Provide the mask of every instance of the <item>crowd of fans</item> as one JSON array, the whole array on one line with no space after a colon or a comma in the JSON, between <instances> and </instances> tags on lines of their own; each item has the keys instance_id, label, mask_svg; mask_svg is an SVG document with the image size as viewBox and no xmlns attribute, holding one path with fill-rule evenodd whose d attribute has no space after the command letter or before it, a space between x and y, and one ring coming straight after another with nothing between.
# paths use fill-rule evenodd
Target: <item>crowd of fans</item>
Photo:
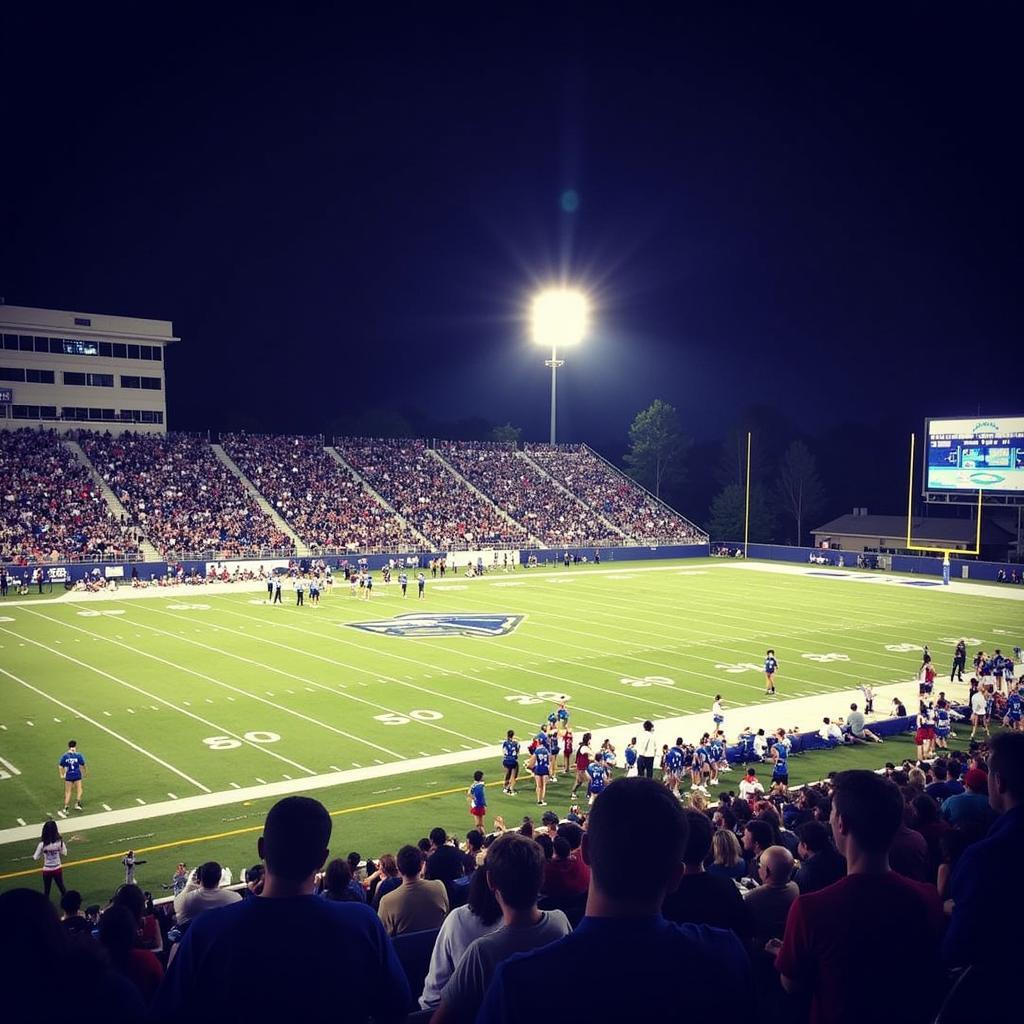
<instances>
[{"instance_id":1,"label":"crowd of fans","mask_svg":"<svg viewBox=\"0 0 1024 1024\"><path fill-rule=\"evenodd\" d=\"M24 565L42 561L75 560L99 558L136 558L139 554L139 539L133 527L114 516L88 471L61 442L56 432L27 429L0 431L0 502L0 561Z\"/></svg>"},{"instance_id":2,"label":"crowd of fans","mask_svg":"<svg viewBox=\"0 0 1024 1024\"><path fill-rule=\"evenodd\" d=\"M520 1021L535 1008L536 992L585 979L588 1000L569 1000L558 1015L571 1022L590 1020L594 1011L624 1018L639 997L654 1019L676 1019L680 1005L699 1016L756 1004L759 1016L820 1023L861 1020L872 983L874 1014L904 1024L931 1022L959 970L981 972L986 1007L1017 998L998 951L1010 954L1019 940L1012 881L1024 840L1024 733L1005 731L986 744L930 762L842 772L796 791L749 788L721 793L712 806L698 790L681 799L665 786L641 776L613 781L578 821L561 821L554 813L487 835L474 827L459 844L441 828L374 861L329 857L331 818L315 799L288 796L271 809L257 847L262 862L249 870L241 893L224 889L222 868L211 861L189 876L182 863L172 882L176 920L162 922L136 885L121 886L105 912L93 907L83 919L77 892L63 892L61 925L44 894L17 889L0 895L0 929L20 938L0 964L6 992L37 992L30 982L66 970L79 991L103 1000L103 1020L143 1019L148 1010L158 1020L267 1017L399 1022L416 1006L436 1024ZM892 962L900 963L900 979L888 984Z\"/></svg>"},{"instance_id":3,"label":"crowd of fans","mask_svg":"<svg viewBox=\"0 0 1024 1024\"><path fill-rule=\"evenodd\" d=\"M322 439L299 436L228 434L220 437L226 452L261 493L307 544L320 548L352 551L405 550L419 547L415 536L336 460L325 451Z\"/></svg>"},{"instance_id":4,"label":"crowd of fans","mask_svg":"<svg viewBox=\"0 0 1024 1024\"><path fill-rule=\"evenodd\" d=\"M293 543L263 511L233 473L216 456L206 440L192 435L173 434L161 435L127 433L117 435L83 432L79 442L94 465L148 538L169 560L207 552L221 558L255 556L266 550L293 550Z\"/></svg>"},{"instance_id":5,"label":"crowd of fans","mask_svg":"<svg viewBox=\"0 0 1024 1024\"><path fill-rule=\"evenodd\" d=\"M501 515L490 502L483 500L456 477L438 460L430 455L424 441L412 439L375 439L341 438L335 441L336 450L391 505L441 550L459 550L524 543L528 537L525 528Z\"/></svg>"},{"instance_id":6,"label":"crowd of fans","mask_svg":"<svg viewBox=\"0 0 1024 1024\"><path fill-rule=\"evenodd\" d=\"M621 541L621 535L609 527L591 507L556 485L510 445L467 442L446 442L440 447L441 454L464 477L540 541L551 547L591 546Z\"/></svg>"},{"instance_id":7,"label":"crowd of fans","mask_svg":"<svg viewBox=\"0 0 1024 1024\"><path fill-rule=\"evenodd\" d=\"M581 445L556 446L528 444L525 449L527 455L550 476L595 509L628 537L639 542L703 543L706 539L693 525L654 499L629 479Z\"/></svg>"}]
</instances>

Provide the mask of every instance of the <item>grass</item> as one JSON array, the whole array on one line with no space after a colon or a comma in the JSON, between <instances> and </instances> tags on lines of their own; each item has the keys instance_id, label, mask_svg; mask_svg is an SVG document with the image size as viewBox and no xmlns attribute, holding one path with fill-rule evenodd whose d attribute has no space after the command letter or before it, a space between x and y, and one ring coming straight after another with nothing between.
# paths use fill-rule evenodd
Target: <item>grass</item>
<instances>
[{"instance_id":1,"label":"grass","mask_svg":"<svg viewBox=\"0 0 1024 1024\"><path fill-rule=\"evenodd\" d=\"M470 825L463 794L475 766L497 779L498 756L453 766L444 758L500 741L507 727L529 737L560 696L568 695L575 733L708 710L715 692L731 707L755 705L764 699L761 660L768 645L777 651L780 696L826 694L869 679L879 683L908 680L920 663L919 645L927 643L940 659L960 635L990 646L1013 647L1022 625L1016 602L860 578L762 572L713 560L531 571L480 580L429 581L425 601L379 584L371 602L354 599L341 586L318 607L266 607L261 593L203 588L189 594L81 605L66 603L0 608L0 634L0 757L19 772L0 779L0 830L40 822L62 805L56 761L73 735L88 760L87 810L128 808L354 768L356 780L315 793L337 815L334 850L375 856L442 824L460 833ZM274 797L77 831L73 818L60 824L70 848L67 879L90 898L105 896L120 878L118 860L128 846L149 851L139 881L155 892L181 858L191 863L213 856L235 869L254 860L259 825ZM354 630L349 624L421 611L524 616L511 633L490 638L451 636L413 639ZM881 747L807 755L794 761L793 782L822 777L835 767L866 766L904 757L899 740ZM0 845L0 888L25 883L34 842ZM382 778L360 777L370 767L424 756L439 757L437 766ZM505 798L498 787L490 791L490 811L512 821L536 809L529 797ZM552 808L561 808L566 786L552 787Z\"/></svg>"}]
</instances>

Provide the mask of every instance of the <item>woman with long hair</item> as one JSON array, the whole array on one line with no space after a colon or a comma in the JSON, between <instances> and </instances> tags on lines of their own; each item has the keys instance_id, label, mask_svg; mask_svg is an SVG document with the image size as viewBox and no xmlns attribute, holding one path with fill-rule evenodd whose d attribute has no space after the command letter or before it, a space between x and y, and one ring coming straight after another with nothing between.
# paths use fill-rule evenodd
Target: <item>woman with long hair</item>
<instances>
[{"instance_id":1,"label":"woman with long hair","mask_svg":"<svg viewBox=\"0 0 1024 1024\"><path fill-rule=\"evenodd\" d=\"M587 769L591 761L591 745L592 736L591 732L585 732L582 737L576 752L575 765L576 773L575 782L569 798L574 799L580 786L588 783Z\"/></svg>"},{"instance_id":2,"label":"woman with long hair","mask_svg":"<svg viewBox=\"0 0 1024 1024\"><path fill-rule=\"evenodd\" d=\"M502 912L487 883L486 864L474 872L470 879L467 904L451 911L444 920L436 940L419 1005L424 1010L436 1008L440 1004L442 992L464 952L473 941L502 927Z\"/></svg>"},{"instance_id":3,"label":"woman with long hair","mask_svg":"<svg viewBox=\"0 0 1024 1024\"><path fill-rule=\"evenodd\" d=\"M401 878L397 865L395 855L391 853L384 853L379 857L377 869L367 880L370 901L374 909L378 909L380 900L383 896L397 888L401 883Z\"/></svg>"},{"instance_id":4,"label":"woman with long hair","mask_svg":"<svg viewBox=\"0 0 1024 1024\"><path fill-rule=\"evenodd\" d=\"M40 840L33 855L33 860L43 859L42 873L44 894L49 897L52 886L55 882L62 896L66 891L63 879L61 857L68 854L67 848L58 830L56 822L51 819L44 823Z\"/></svg>"},{"instance_id":5,"label":"woman with long hair","mask_svg":"<svg viewBox=\"0 0 1024 1024\"><path fill-rule=\"evenodd\" d=\"M742 879L747 872L740 842L734 832L724 829L717 829L712 835L711 849L712 857L712 863L708 865L706 869L709 874L714 874L734 880Z\"/></svg>"}]
</instances>

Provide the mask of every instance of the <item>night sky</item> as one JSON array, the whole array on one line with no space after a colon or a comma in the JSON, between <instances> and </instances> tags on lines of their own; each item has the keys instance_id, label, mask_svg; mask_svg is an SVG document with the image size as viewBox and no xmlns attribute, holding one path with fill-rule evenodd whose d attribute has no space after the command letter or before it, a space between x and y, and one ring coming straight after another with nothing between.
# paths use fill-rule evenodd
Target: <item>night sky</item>
<instances>
[{"instance_id":1,"label":"night sky","mask_svg":"<svg viewBox=\"0 0 1024 1024\"><path fill-rule=\"evenodd\" d=\"M1022 214L1020 13L1010 2L969 4L751 5L512 5L409 5L370 17L347 4L267 13L162 8L161 21L138 5L109 20L93 6L68 14L6 16L1 293L9 303L171 319L182 340L168 359L171 428L378 432L397 423L459 435L510 419L529 438L546 438L549 377L522 319L532 290L562 276L589 287L597 308L593 335L569 359L560 381L560 437L620 452L633 414L658 396L676 405L701 454L738 425L775 423L781 440L805 435L823 460L849 458L851 435L893 450L894 480L901 472L906 434L928 415L1020 412Z\"/></svg>"}]
</instances>

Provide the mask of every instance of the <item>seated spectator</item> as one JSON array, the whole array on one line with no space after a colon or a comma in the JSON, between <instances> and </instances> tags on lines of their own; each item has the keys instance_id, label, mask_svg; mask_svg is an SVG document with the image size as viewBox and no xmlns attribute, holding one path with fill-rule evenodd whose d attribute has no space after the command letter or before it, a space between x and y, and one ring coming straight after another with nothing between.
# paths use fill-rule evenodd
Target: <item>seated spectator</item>
<instances>
[{"instance_id":1,"label":"seated spectator","mask_svg":"<svg viewBox=\"0 0 1024 1024\"><path fill-rule=\"evenodd\" d=\"M904 877L920 882L928 882L928 848L924 837L908 825L908 820L913 820L913 814L910 805L919 791L908 785L901 790L904 801L904 818L890 844L889 859L891 869Z\"/></svg>"},{"instance_id":2,"label":"seated spectator","mask_svg":"<svg viewBox=\"0 0 1024 1024\"><path fill-rule=\"evenodd\" d=\"M680 1020L684 1003L686 1017L701 1021L721 1013L723 992L735 1006L748 1006L752 998L750 964L741 943L732 933L699 925L679 925L665 920L660 913L666 893L675 887L684 872L683 860L688 836L686 816L677 798L663 785L642 777L612 781L592 807L583 841L583 857L592 870L586 916L573 933L537 951L511 958L498 967L477 1018L477 1024L514 1024L537 1014L539 993L555 991L576 979L586 978L586 998L563 999L558 1007L559 1024L590 1024L596 1011L604 1018L621 1022L635 1018L641 1005L644 1020Z\"/></svg>"},{"instance_id":3,"label":"seated spectator","mask_svg":"<svg viewBox=\"0 0 1024 1024\"><path fill-rule=\"evenodd\" d=\"M451 911L443 922L434 947L428 972L419 1004L424 1010L437 1008L441 1000L441 995L455 967L470 944L477 939L503 926L502 911L487 883L486 869L475 871L470 882L467 904ZM474 829L471 834L480 835Z\"/></svg>"},{"instance_id":4,"label":"seated spectator","mask_svg":"<svg viewBox=\"0 0 1024 1024\"><path fill-rule=\"evenodd\" d=\"M927 851L927 868L925 880L934 883L937 878L938 867L942 860L941 847L942 836L952 827L941 818L937 802L925 792L917 797L912 802L913 827L925 840Z\"/></svg>"},{"instance_id":5,"label":"seated spectator","mask_svg":"<svg viewBox=\"0 0 1024 1024\"><path fill-rule=\"evenodd\" d=\"M970 768L964 777L965 792L949 797L941 804L941 815L944 820L974 837L979 838L985 834L996 816L990 804L988 793L988 778L985 772L979 768Z\"/></svg>"},{"instance_id":6,"label":"seated spectator","mask_svg":"<svg viewBox=\"0 0 1024 1024\"><path fill-rule=\"evenodd\" d=\"M545 861L543 881L541 891L550 898L558 900L580 895L586 892L589 886L589 870L581 859L573 857L568 839L561 835L556 835L553 844L553 858Z\"/></svg>"},{"instance_id":7,"label":"seated spectator","mask_svg":"<svg viewBox=\"0 0 1024 1024\"><path fill-rule=\"evenodd\" d=\"M789 851L783 846L771 846L760 855L758 866L758 877L762 884L745 895L743 902L749 916L755 949L760 952L770 939L780 939L785 931L786 921L790 907L801 893L792 877L794 861Z\"/></svg>"},{"instance_id":8,"label":"seated spectator","mask_svg":"<svg viewBox=\"0 0 1024 1024\"><path fill-rule=\"evenodd\" d=\"M138 924L127 906L115 904L106 910L99 919L99 941L107 953L111 966L135 986L147 1005L152 1002L163 977L163 968L156 956L151 950L137 948Z\"/></svg>"},{"instance_id":9,"label":"seated spectator","mask_svg":"<svg viewBox=\"0 0 1024 1024\"><path fill-rule=\"evenodd\" d=\"M472 1024L497 966L512 955L540 948L568 934L570 930L568 919L560 910L540 911L536 905L543 874L543 857L539 846L535 841L510 832L498 837L488 852L485 880L502 910L503 926L473 941L460 959L441 994L440 1003L432 1018L432 1024L451 1022Z\"/></svg>"},{"instance_id":10,"label":"seated spectator","mask_svg":"<svg viewBox=\"0 0 1024 1024\"><path fill-rule=\"evenodd\" d=\"M449 843L447 833L443 828L437 827L430 831L431 852L426 861L425 878L442 881L448 886L457 879L464 876L466 864L466 857L457 847Z\"/></svg>"},{"instance_id":11,"label":"seated spectator","mask_svg":"<svg viewBox=\"0 0 1024 1024\"><path fill-rule=\"evenodd\" d=\"M735 883L728 878L705 871L704 864L712 845L712 826L706 815L693 810L687 810L688 837L684 853L684 871L677 887L666 895L662 908L662 915L668 920L678 923L702 924L730 930L744 941L749 937L750 923L743 899Z\"/></svg>"},{"instance_id":12,"label":"seated spectator","mask_svg":"<svg viewBox=\"0 0 1024 1024\"><path fill-rule=\"evenodd\" d=\"M241 901L240 894L230 889L221 887L222 868L217 862L211 861L197 867L189 878L185 888L174 900L175 917L179 926L188 924L207 910L225 906Z\"/></svg>"},{"instance_id":13,"label":"seated spectator","mask_svg":"<svg viewBox=\"0 0 1024 1024\"><path fill-rule=\"evenodd\" d=\"M733 881L738 881L747 876L747 867L739 840L734 832L726 828L719 828L712 834L711 845L713 859L706 869L709 874L729 879Z\"/></svg>"},{"instance_id":14,"label":"seated spectator","mask_svg":"<svg viewBox=\"0 0 1024 1024\"><path fill-rule=\"evenodd\" d=\"M925 793L940 805L950 796L957 795L964 792L964 786L958 779L954 780L949 778L949 770L948 763L940 758L933 763L931 770L933 781L925 786Z\"/></svg>"},{"instance_id":15,"label":"seated spectator","mask_svg":"<svg viewBox=\"0 0 1024 1024\"><path fill-rule=\"evenodd\" d=\"M35 1021L43 1015L57 984L75 996L74 1019L89 1024L140 1024L147 1020L145 1004L135 986L107 966L99 945L73 936L62 926L50 901L42 892L21 888L0 892L0 934L8 936L0 962L0 989L3 993L4 1020L12 1022Z\"/></svg>"},{"instance_id":16,"label":"seated spectator","mask_svg":"<svg viewBox=\"0 0 1024 1024\"><path fill-rule=\"evenodd\" d=\"M340 1024L363 1024L372 1017L376 1024L401 1024L411 999L406 976L377 917L365 904L327 902L314 896L315 876L326 860L333 822L323 805L307 797L290 796L271 807L257 848L266 870L262 895L203 915L188 929L158 994L154 1009L156 1020L176 1024L189 1020L310 1021L329 1019Z\"/></svg>"},{"instance_id":17,"label":"seated spectator","mask_svg":"<svg viewBox=\"0 0 1024 1024\"><path fill-rule=\"evenodd\" d=\"M378 910L380 919L389 935L394 936L405 933L439 928L449 908L449 898L444 883L439 880L428 880L422 877L424 866L423 856L416 847L406 845L399 850L396 859L398 869L402 877L401 885L380 899Z\"/></svg>"},{"instance_id":18,"label":"seated spectator","mask_svg":"<svg viewBox=\"0 0 1024 1024\"><path fill-rule=\"evenodd\" d=\"M777 953L776 965L784 988L790 992L804 991L811 996L811 1020L817 1024L863 1022L866 1005L854 995L863 990L866 980L881 973L891 961L894 936L898 938L900 971L913 983L885 986L885 1019L910 1024L930 1021L943 986L937 956L943 925L942 910L933 887L910 881L891 871L888 861L888 848L903 818L903 801L897 786L871 771L853 770L835 775L831 822L837 848L848 864L846 877L825 889L798 897L789 911L783 942L773 941L766 948Z\"/></svg>"},{"instance_id":19,"label":"seated spectator","mask_svg":"<svg viewBox=\"0 0 1024 1024\"><path fill-rule=\"evenodd\" d=\"M850 706L850 713L847 717L846 722L848 729L847 737L854 743L861 743L872 742L881 743L883 740L866 727L864 714L858 710L857 704L853 702Z\"/></svg>"},{"instance_id":20,"label":"seated spectator","mask_svg":"<svg viewBox=\"0 0 1024 1024\"><path fill-rule=\"evenodd\" d=\"M844 742L844 738L842 730L839 725L831 721L830 717L825 717L819 733L820 738L830 746L834 747Z\"/></svg>"},{"instance_id":21,"label":"seated spectator","mask_svg":"<svg viewBox=\"0 0 1024 1024\"><path fill-rule=\"evenodd\" d=\"M398 887L402 881L394 854L386 853L381 855L376 871L367 878L371 904L375 910L379 908L380 899Z\"/></svg>"},{"instance_id":22,"label":"seated spectator","mask_svg":"<svg viewBox=\"0 0 1024 1024\"><path fill-rule=\"evenodd\" d=\"M945 962L953 966L973 965L991 959L993 951L1020 948L1019 904L1008 895L1007 885L1012 886L1021 862L1021 852L1024 848L1024 733L1004 732L994 737L990 745L988 788L991 807L998 816L985 838L965 850L953 871L951 883L952 915L943 950Z\"/></svg>"},{"instance_id":23,"label":"seated spectator","mask_svg":"<svg viewBox=\"0 0 1024 1024\"><path fill-rule=\"evenodd\" d=\"M742 844L744 855L747 861L747 867L746 876L756 879L759 860L762 853L771 846L776 844L778 830L768 821L758 818L747 822L742 832Z\"/></svg>"},{"instance_id":24,"label":"seated spectator","mask_svg":"<svg viewBox=\"0 0 1024 1024\"><path fill-rule=\"evenodd\" d=\"M765 792L763 784L757 778L756 768L748 766L745 776L740 782L738 786L739 796L744 800L750 800L763 797Z\"/></svg>"},{"instance_id":25,"label":"seated spectator","mask_svg":"<svg viewBox=\"0 0 1024 1024\"><path fill-rule=\"evenodd\" d=\"M794 878L801 894L815 892L832 884L846 875L846 862L833 845L827 827L820 821L809 821L800 827L798 834L800 840L798 851L800 865Z\"/></svg>"},{"instance_id":26,"label":"seated spectator","mask_svg":"<svg viewBox=\"0 0 1024 1024\"><path fill-rule=\"evenodd\" d=\"M60 903L62 912L61 923L68 933L74 935L89 934L93 928L90 923L81 912L82 902L82 897L80 892L76 890L68 890L62 895Z\"/></svg>"},{"instance_id":27,"label":"seated spectator","mask_svg":"<svg viewBox=\"0 0 1024 1024\"><path fill-rule=\"evenodd\" d=\"M336 858L329 862L323 876L323 888L321 894L322 898L337 902L353 902L366 903L366 898L364 888L353 878L349 862Z\"/></svg>"}]
</instances>

